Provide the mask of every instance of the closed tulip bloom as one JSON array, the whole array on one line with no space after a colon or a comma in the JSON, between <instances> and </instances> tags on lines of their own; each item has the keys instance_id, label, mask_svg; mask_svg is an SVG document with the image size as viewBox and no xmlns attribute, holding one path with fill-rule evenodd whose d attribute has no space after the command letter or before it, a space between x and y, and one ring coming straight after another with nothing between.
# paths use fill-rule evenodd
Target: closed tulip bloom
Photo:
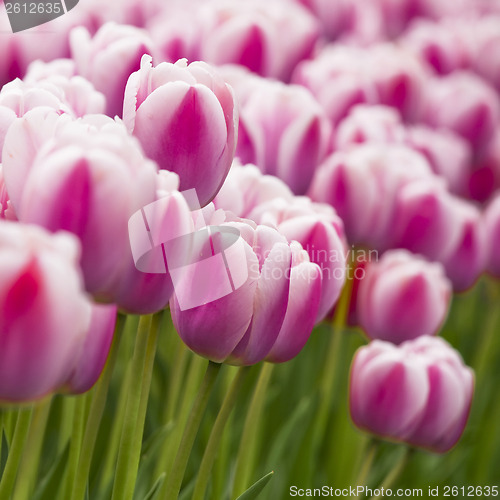
<instances>
[{"instance_id":1,"label":"closed tulip bloom","mask_svg":"<svg viewBox=\"0 0 500 500\"><path fill-rule=\"evenodd\" d=\"M195 188L202 207L211 201L222 185L231 165L236 147L238 116L232 90L217 74L213 68L201 61L189 64L183 59L174 64L163 63L153 68L151 56L143 56L140 71L131 75L127 85L123 112L125 125L139 140L147 156L156 161L161 169L171 170L179 175L181 191Z\"/></svg>"},{"instance_id":2,"label":"closed tulip bloom","mask_svg":"<svg viewBox=\"0 0 500 500\"><path fill-rule=\"evenodd\" d=\"M308 254L310 261L318 265L322 274L322 293L316 322L323 320L337 301L345 282L346 260L346 248L343 225L342 221L331 207L325 204L312 203L308 197L296 197L292 200L278 198L259 205L250 213L249 218L263 224L272 225L290 241L298 241Z\"/></svg>"},{"instance_id":3,"label":"closed tulip bloom","mask_svg":"<svg viewBox=\"0 0 500 500\"><path fill-rule=\"evenodd\" d=\"M367 142L396 143L402 143L406 132L405 128L402 123L399 113L393 108L387 106L375 105L359 105L352 108L347 117L341 121L335 133L335 146L337 150L346 150L354 145Z\"/></svg>"},{"instance_id":4,"label":"closed tulip bloom","mask_svg":"<svg viewBox=\"0 0 500 500\"><path fill-rule=\"evenodd\" d=\"M460 22L454 21L434 22L422 19L415 23L403 37L402 42L410 51L417 55L429 65L437 74L442 75L448 74L454 71L467 68L470 57L468 46L463 30L460 29Z\"/></svg>"},{"instance_id":5,"label":"closed tulip bloom","mask_svg":"<svg viewBox=\"0 0 500 500\"><path fill-rule=\"evenodd\" d=\"M448 278L452 281L454 290L458 292L465 291L474 284L485 269L487 256L487 238L486 229L479 209L471 203L460 199L455 199L455 219L458 219L460 230L459 237L447 255L439 260L444 264Z\"/></svg>"},{"instance_id":6,"label":"closed tulip bloom","mask_svg":"<svg viewBox=\"0 0 500 500\"><path fill-rule=\"evenodd\" d=\"M461 136L469 142L474 150L478 154L482 153L492 139L500 121L500 100L493 88L480 78L470 73L462 72L456 72L448 76L434 81L427 89L425 102L422 108L422 120L431 126L449 129Z\"/></svg>"},{"instance_id":7,"label":"closed tulip bloom","mask_svg":"<svg viewBox=\"0 0 500 500\"><path fill-rule=\"evenodd\" d=\"M250 164L246 165L242 165L236 158L221 189L213 201L216 208L232 212L238 217L248 218L255 207L266 202L279 198L286 200L292 200L294 196L288 186L278 178L271 175L265 175L255 166Z\"/></svg>"},{"instance_id":8,"label":"closed tulip bloom","mask_svg":"<svg viewBox=\"0 0 500 500\"><path fill-rule=\"evenodd\" d=\"M398 344L425 335L433 335L437 333L448 313L452 293L451 284L445 275L443 267L438 263L432 263L403 250L390 250L384 254L379 262L370 262L366 265L364 278L359 280L356 308L360 324L371 339L379 339Z\"/></svg>"},{"instance_id":9,"label":"closed tulip bloom","mask_svg":"<svg viewBox=\"0 0 500 500\"><path fill-rule=\"evenodd\" d=\"M103 370L107 360L113 338L116 320L117 311L117 307L113 305L92 304L91 319L90 324L82 342L79 352L74 362L71 372L64 384L63 391L78 394L86 392L92 388L99 378Z\"/></svg>"},{"instance_id":10,"label":"closed tulip bloom","mask_svg":"<svg viewBox=\"0 0 500 500\"><path fill-rule=\"evenodd\" d=\"M202 38L200 44L200 58L210 63L219 65L232 63L242 65L263 76L276 78L285 81L289 81L292 71L300 61L310 56L318 37L319 30L316 19L304 8L292 2L279 1L269 2L259 0L253 2L221 0L212 3L200 13Z\"/></svg>"},{"instance_id":11,"label":"closed tulip bloom","mask_svg":"<svg viewBox=\"0 0 500 500\"><path fill-rule=\"evenodd\" d=\"M390 247L404 248L414 253L421 254L432 260L443 260L456 246L460 238L462 227L456 211L456 198L447 191L444 184L439 179L431 177L402 186L397 195L396 208L391 228Z\"/></svg>"},{"instance_id":12,"label":"closed tulip bloom","mask_svg":"<svg viewBox=\"0 0 500 500\"><path fill-rule=\"evenodd\" d=\"M115 115L122 116L125 87L130 74L139 69L141 59L144 54L154 54L154 45L148 34L143 30L130 26L107 23L101 27L93 37L84 27L79 27L72 31L70 39L72 56L75 62L78 73L90 81L96 89L105 95L107 104L106 113L113 118Z\"/></svg>"},{"instance_id":13,"label":"closed tulip bloom","mask_svg":"<svg viewBox=\"0 0 500 500\"><path fill-rule=\"evenodd\" d=\"M177 287L170 304L174 324L182 339L191 350L214 361L242 365L251 365L268 357L277 362L285 361L296 355L310 335L318 309L321 290L321 272L317 266L308 262L307 254L302 252L299 244L289 245L285 238L272 228L235 221L226 225L239 229L245 254L236 255L241 261L229 262L230 267L248 269L248 278L243 285L221 298L193 308L182 310L177 297L184 292ZM214 276L203 276L213 289L222 284L218 268L212 266L208 271ZM185 286L192 287L191 283L187 280Z\"/></svg>"},{"instance_id":14,"label":"closed tulip bloom","mask_svg":"<svg viewBox=\"0 0 500 500\"><path fill-rule=\"evenodd\" d=\"M474 375L472 370L465 365L459 353L441 338L421 337L398 346L377 340L358 350L351 365L349 397L351 418L357 427L381 437L400 441L438 453L444 453L451 449L461 437L468 420L474 388Z\"/></svg>"},{"instance_id":15,"label":"closed tulip bloom","mask_svg":"<svg viewBox=\"0 0 500 500\"><path fill-rule=\"evenodd\" d=\"M344 222L346 235L349 242L355 244L362 244L381 249L389 248L393 237L393 223L397 207L397 197L400 189L406 184L433 177L430 167L423 157L409 148L397 145L363 144L344 152L339 152L329 156L316 172L308 194L314 201L331 204Z\"/></svg>"},{"instance_id":16,"label":"closed tulip bloom","mask_svg":"<svg viewBox=\"0 0 500 500\"><path fill-rule=\"evenodd\" d=\"M497 195L489 204L484 213L484 223L486 228L486 232L488 240L487 246L488 250L487 263L487 271L497 278L500 278L500 195Z\"/></svg>"},{"instance_id":17,"label":"closed tulip bloom","mask_svg":"<svg viewBox=\"0 0 500 500\"><path fill-rule=\"evenodd\" d=\"M106 301L113 301L113 284L121 275L121 265L128 249L128 219L136 211L155 200L157 177L156 165L144 157L135 139L129 136L123 126L109 118L96 116L73 123L68 123L60 133L50 141L37 153L29 171L22 174L15 170L15 164L4 163L4 174L13 205L20 220L40 225L52 231L64 230L77 234L82 244L82 255L81 262L87 290L100 299Z\"/></svg>"},{"instance_id":18,"label":"closed tulip bloom","mask_svg":"<svg viewBox=\"0 0 500 500\"><path fill-rule=\"evenodd\" d=\"M331 138L331 127L328 120L309 91L299 86L290 85L262 80L245 102L240 111L240 130L236 153L244 163L255 163L264 173L277 176L287 184L295 194L303 194L307 191L317 165L322 162L328 151Z\"/></svg>"},{"instance_id":19,"label":"closed tulip bloom","mask_svg":"<svg viewBox=\"0 0 500 500\"><path fill-rule=\"evenodd\" d=\"M58 389L64 382L78 354L82 340L89 328L91 317L91 306L84 292L82 280L78 266L79 246L76 238L66 234L51 235L41 228L12 222L0 221L0 340L2 347L0 354L0 401L14 403L38 399Z\"/></svg>"}]
</instances>

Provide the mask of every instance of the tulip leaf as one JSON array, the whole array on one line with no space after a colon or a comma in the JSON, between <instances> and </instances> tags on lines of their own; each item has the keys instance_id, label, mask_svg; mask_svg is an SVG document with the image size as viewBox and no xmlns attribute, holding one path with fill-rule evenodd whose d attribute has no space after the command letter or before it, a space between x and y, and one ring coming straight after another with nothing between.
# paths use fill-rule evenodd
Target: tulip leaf
<instances>
[{"instance_id":1,"label":"tulip leaf","mask_svg":"<svg viewBox=\"0 0 500 500\"><path fill-rule=\"evenodd\" d=\"M260 494L265 487L269 482L274 475L274 471L271 471L260 479L236 499L238 500L253 500L257 499Z\"/></svg>"},{"instance_id":2,"label":"tulip leaf","mask_svg":"<svg viewBox=\"0 0 500 500\"><path fill-rule=\"evenodd\" d=\"M160 491L160 489L165 479L166 475L166 473L162 473L155 482L151 489L149 491L142 500L156 500L157 497Z\"/></svg>"},{"instance_id":3,"label":"tulip leaf","mask_svg":"<svg viewBox=\"0 0 500 500\"><path fill-rule=\"evenodd\" d=\"M51 468L42 480L33 497L33 500L52 500L57 497L57 493L61 484L61 476L62 478L67 464L70 448L68 443Z\"/></svg>"}]
</instances>

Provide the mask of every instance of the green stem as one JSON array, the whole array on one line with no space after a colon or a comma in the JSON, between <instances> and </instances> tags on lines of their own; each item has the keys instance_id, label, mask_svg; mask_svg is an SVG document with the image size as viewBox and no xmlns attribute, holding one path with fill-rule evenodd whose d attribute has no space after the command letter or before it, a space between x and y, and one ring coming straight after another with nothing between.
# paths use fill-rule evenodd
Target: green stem
<instances>
[{"instance_id":1,"label":"green stem","mask_svg":"<svg viewBox=\"0 0 500 500\"><path fill-rule=\"evenodd\" d=\"M370 500L377 500L383 497L382 488L386 490L392 487L404 469L407 463L411 453L412 449L408 447L406 447L403 454L390 471L386 477L378 487L377 489L381 490L380 495L372 496Z\"/></svg>"},{"instance_id":2,"label":"green stem","mask_svg":"<svg viewBox=\"0 0 500 500\"><path fill-rule=\"evenodd\" d=\"M204 498L210 475L222 435L230 415L235 405L243 383L249 371L249 367L241 367L234 378L228 392L225 397L212 429L198 472L193 495L191 500L203 500Z\"/></svg>"},{"instance_id":3,"label":"green stem","mask_svg":"<svg viewBox=\"0 0 500 500\"><path fill-rule=\"evenodd\" d=\"M236 498L244 492L250 485L251 478L257 452L258 439L257 438L268 387L274 367L274 365L269 363L264 363L261 369L258 380L246 417L237 456L235 477L233 486L232 497Z\"/></svg>"},{"instance_id":4,"label":"green stem","mask_svg":"<svg viewBox=\"0 0 500 500\"><path fill-rule=\"evenodd\" d=\"M88 393L81 395L72 397L74 400L74 409L73 430L71 438L68 462L66 469L66 475L64 485L63 494L59 497L61 500L65 500L71 498L71 494L78 468L85 424L87 409Z\"/></svg>"},{"instance_id":5,"label":"green stem","mask_svg":"<svg viewBox=\"0 0 500 500\"><path fill-rule=\"evenodd\" d=\"M364 454L363 461L357 478L354 484L358 486L364 486L367 480L370 473L377 450L378 446L378 442L372 439L368 444ZM354 499L359 499L360 497L358 494Z\"/></svg>"},{"instance_id":6,"label":"green stem","mask_svg":"<svg viewBox=\"0 0 500 500\"><path fill-rule=\"evenodd\" d=\"M179 411L174 415L175 419L174 429L169 433L163 447L155 472L154 477L158 477L161 473L166 473L167 477L171 473L176 453L179 447L182 436L183 429L186 427L192 405L199 389L200 383L207 366L207 361L199 356L195 355L190 351L186 351L190 355L191 361L186 382L183 388L183 396Z\"/></svg>"},{"instance_id":7,"label":"green stem","mask_svg":"<svg viewBox=\"0 0 500 500\"><path fill-rule=\"evenodd\" d=\"M33 488L36 480L46 426L50 410L51 402L51 398L46 398L34 407L32 420L30 426L19 470L14 493L13 500L30 500Z\"/></svg>"},{"instance_id":8,"label":"green stem","mask_svg":"<svg viewBox=\"0 0 500 500\"><path fill-rule=\"evenodd\" d=\"M119 345L126 319L125 315L118 313L114 335L108 359L102 374L94 390L86 426L77 470L72 492L72 500L83 500L85 496L92 457L107 398L111 378L119 349Z\"/></svg>"},{"instance_id":9,"label":"green stem","mask_svg":"<svg viewBox=\"0 0 500 500\"><path fill-rule=\"evenodd\" d=\"M189 352L183 343L179 341L177 348L177 354L170 379L167 397L167 404L165 410L165 416L164 421L167 423L174 419L178 401L182 386L182 383L184 379L183 375L188 361L188 356Z\"/></svg>"},{"instance_id":10,"label":"green stem","mask_svg":"<svg viewBox=\"0 0 500 500\"><path fill-rule=\"evenodd\" d=\"M7 460L0 484L0 499L10 499L21 459L22 454L29 430L32 417L32 408L28 409L23 409L19 410L18 416Z\"/></svg>"},{"instance_id":11,"label":"green stem","mask_svg":"<svg viewBox=\"0 0 500 500\"><path fill-rule=\"evenodd\" d=\"M137 470L133 471L138 459L135 455L140 447L136 442L137 437L136 428L140 417L142 393L148 381L148 374L152 369L154 358L154 352L151 356L151 337L156 337L157 332L152 333L152 315L147 315L140 318L133 358L132 357L127 401L115 475L113 487L112 500L126 500L132 498L137 474Z\"/></svg>"},{"instance_id":12,"label":"green stem","mask_svg":"<svg viewBox=\"0 0 500 500\"><path fill-rule=\"evenodd\" d=\"M164 494L159 497L168 500L177 500L181 487L190 454L204 413L213 387L221 367L221 365L210 361L201 386L199 390L193 405L179 446L171 473L165 482Z\"/></svg>"},{"instance_id":13,"label":"green stem","mask_svg":"<svg viewBox=\"0 0 500 500\"><path fill-rule=\"evenodd\" d=\"M58 449L59 453L62 453L69 442L70 442L73 431L73 426L75 415L75 397L58 396L59 398L63 398L61 402L62 407L61 412L60 427L58 431Z\"/></svg>"}]
</instances>

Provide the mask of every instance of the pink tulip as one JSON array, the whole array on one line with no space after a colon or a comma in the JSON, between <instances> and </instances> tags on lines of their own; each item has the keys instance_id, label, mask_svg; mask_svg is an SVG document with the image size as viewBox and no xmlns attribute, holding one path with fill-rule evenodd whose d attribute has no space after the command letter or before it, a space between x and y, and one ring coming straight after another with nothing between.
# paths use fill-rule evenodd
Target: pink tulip
<instances>
[{"instance_id":1,"label":"pink tulip","mask_svg":"<svg viewBox=\"0 0 500 500\"><path fill-rule=\"evenodd\" d=\"M330 124L319 105L308 91L300 86L290 85L262 80L247 97L240 110L240 125L238 143L236 153L243 163L255 163L264 173L278 176L297 194L304 194L310 183L317 165L322 162L328 151L332 133Z\"/></svg>"},{"instance_id":2,"label":"pink tulip","mask_svg":"<svg viewBox=\"0 0 500 500\"><path fill-rule=\"evenodd\" d=\"M315 19L307 10L291 2L281 1L267 2L263 0L251 2L222 0L210 4L200 13L202 38L200 44L200 58L210 63L219 65L231 63L242 65L263 76L276 78L284 81L288 81L295 66L302 60L310 56L318 36L318 27Z\"/></svg>"},{"instance_id":3,"label":"pink tulip","mask_svg":"<svg viewBox=\"0 0 500 500\"><path fill-rule=\"evenodd\" d=\"M439 453L447 452L458 442L467 422L474 389L474 375L472 370L465 365L459 353L443 340L439 338L424 336L398 346L377 340L358 350L352 362L350 381L350 414L356 426L375 435L403 442Z\"/></svg>"},{"instance_id":4,"label":"pink tulip","mask_svg":"<svg viewBox=\"0 0 500 500\"><path fill-rule=\"evenodd\" d=\"M83 27L76 28L71 34L71 50L72 56L76 63L77 73L88 79L95 87L99 91L105 95L107 103L106 113L111 116L122 116L125 88L130 74L139 69L141 59L144 54L154 54L154 48L153 43L146 31L134 27L112 23L107 23L100 28L92 39L90 33Z\"/></svg>"},{"instance_id":5,"label":"pink tulip","mask_svg":"<svg viewBox=\"0 0 500 500\"><path fill-rule=\"evenodd\" d=\"M389 143L403 143L406 132L405 128L402 123L399 113L394 108L378 105L357 105L351 109L347 117L342 120L336 130L335 135L335 146L337 150L345 150L357 144L368 142Z\"/></svg>"},{"instance_id":6,"label":"pink tulip","mask_svg":"<svg viewBox=\"0 0 500 500\"><path fill-rule=\"evenodd\" d=\"M96 116L65 125L63 129L36 154L28 171L18 172L15 163L4 163L4 176L13 205L20 220L41 225L52 231L65 230L77 234L82 244L82 257L81 262L87 290L103 301L112 301L114 284L122 275L122 261L127 257L128 239L127 221L133 213L154 200L156 196L157 174L156 165L144 158L136 140L128 135L124 127L109 118ZM17 148L29 146L20 135Z\"/></svg>"},{"instance_id":7,"label":"pink tulip","mask_svg":"<svg viewBox=\"0 0 500 500\"><path fill-rule=\"evenodd\" d=\"M397 194L396 208L391 227L391 233L390 246L408 249L414 253L421 254L432 260L443 260L458 243L462 229L459 218L456 213L456 199L445 188L444 183L439 183L439 179L429 178L417 182L413 182L402 187Z\"/></svg>"},{"instance_id":8,"label":"pink tulip","mask_svg":"<svg viewBox=\"0 0 500 500\"><path fill-rule=\"evenodd\" d=\"M279 198L289 201L293 200L293 195L288 186L278 178L270 175L263 175L259 169L255 166L250 164L242 166L237 159L235 160L221 189L213 201L216 208L232 212L238 217L248 218L254 208L266 202Z\"/></svg>"},{"instance_id":9,"label":"pink tulip","mask_svg":"<svg viewBox=\"0 0 500 500\"><path fill-rule=\"evenodd\" d=\"M176 172L180 178L180 190L195 188L202 206L206 205L216 194L222 185L232 163L237 137L237 112L232 91L210 66L202 62L196 62L189 65L183 59L174 64L162 63L153 69L151 56L143 56L140 71L131 75L126 88L123 116L128 129L139 139L146 154L157 162L160 168Z\"/></svg>"},{"instance_id":10,"label":"pink tulip","mask_svg":"<svg viewBox=\"0 0 500 500\"><path fill-rule=\"evenodd\" d=\"M310 262L318 265L322 274L322 288L320 304L316 320L318 322L324 319L338 299L345 282L346 254L343 222L329 205L313 203L307 197L296 197L292 201L279 198L257 205L248 217L258 223L273 226L290 241L298 241L308 254Z\"/></svg>"},{"instance_id":11,"label":"pink tulip","mask_svg":"<svg viewBox=\"0 0 500 500\"><path fill-rule=\"evenodd\" d=\"M367 263L364 278L360 280L356 304L356 309L360 324L371 339L379 339L398 344L425 335L432 335L436 334L446 318L449 308L452 293L451 284L445 275L443 267L437 263L432 263L403 250L390 250L382 256L380 261Z\"/></svg>"},{"instance_id":12,"label":"pink tulip","mask_svg":"<svg viewBox=\"0 0 500 500\"><path fill-rule=\"evenodd\" d=\"M448 276L452 282L455 291L465 291L474 284L485 269L487 256L487 237L480 210L472 204L463 200L456 199L454 208L460 229L459 237L447 255L440 260L444 265Z\"/></svg>"},{"instance_id":13,"label":"pink tulip","mask_svg":"<svg viewBox=\"0 0 500 500\"><path fill-rule=\"evenodd\" d=\"M433 176L428 164L422 156L406 147L395 145L363 144L346 152L334 153L317 170L308 194L315 201L331 204L343 220L348 241L355 244L363 244L380 249L388 248L392 242L394 218L396 214L398 194L404 185L428 178L430 183Z\"/></svg>"},{"instance_id":14,"label":"pink tulip","mask_svg":"<svg viewBox=\"0 0 500 500\"><path fill-rule=\"evenodd\" d=\"M116 306L112 305L102 305L92 304L91 321L71 371L67 379L64 384L65 391L75 394L87 392L98 380L103 370L106 363L113 338L116 320L117 310Z\"/></svg>"},{"instance_id":15,"label":"pink tulip","mask_svg":"<svg viewBox=\"0 0 500 500\"><path fill-rule=\"evenodd\" d=\"M498 96L488 84L474 75L464 72L456 72L449 76L436 80L427 87L426 100L422 109L422 118L424 122L433 127L442 127L453 131L467 140L478 155L484 150L492 139L500 121L500 101Z\"/></svg>"},{"instance_id":16,"label":"pink tulip","mask_svg":"<svg viewBox=\"0 0 500 500\"><path fill-rule=\"evenodd\" d=\"M83 290L83 284L78 266L79 248L76 238L66 234L51 235L42 229L17 223L0 221L0 301L2 313L0 317L0 340L2 347L0 354L0 401L21 402L40 398L62 386L78 354L81 343L90 325L91 306Z\"/></svg>"},{"instance_id":17,"label":"pink tulip","mask_svg":"<svg viewBox=\"0 0 500 500\"><path fill-rule=\"evenodd\" d=\"M351 108L357 104L381 104L396 108L406 120L414 120L422 103L424 86L427 73L420 61L402 48L387 44L374 45L367 49L357 48L335 44L325 47L314 60L301 62L295 71L293 81L304 85L310 89L324 109L334 125L346 116Z\"/></svg>"},{"instance_id":18,"label":"pink tulip","mask_svg":"<svg viewBox=\"0 0 500 500\"><path fill-rule=\"evenodd\" d=\"M458 195L464 195L467 190L467 183L470 172L472 161L472 151L467 141L451 131L439 129L438 130L420 125L407 128L404 143L421 154L426 158L434 173L440 176L446 180L449 190Z\"/></svg>"},{"instance_id":19,"label":"pink tulip","mask_svg":"<svg viewBox=\"0 0 500 500\"><path fill-rule=\"evenodd\" d=\"M181 309L178 297L192 289L191 280L186 280L184 285L177 287L170 304L174 324L181 337L188 347L197 353L214 361L242 365L251 365L268 357L271 361L282 362L292 358L300 351L310 335L317 313L321 291L321 273L318 266L310 263L307 255L297 242L290 246L284 237L272 228L234 221L221 226L235 228L241 233L243 254L235 254L235 263L230 258L229 267L248 270L248 278L240 287L216 300L188 309ZM223 285L221 270L216 266L207 267L199 287L209 286L212 292ZM203 266L202 261L195 266Z\"/></svg>"},{"instance_id":20,"label":"pink tulip","mask_svg":"<svg viewBox=\"0 0 500 500\"><path fill-rule=\"evenodd\" d=\"M451 73L454 71L467 68L471 57L467 41L467 34L461 25L462 23L455 21L444 21L437 23L426 20L420 20L412 26L404 36L402 42L410 51L417 55L436 71L437 74L443 75Z\"/></svg>"},{"instance_id":21,"label":"pink tulip","mask_svg":"<svg viewBox=\"0 0 500 500\"><path fill-rule=\"evenodd\" d=\"M0 219L15 220L17 219L11 205L9 195L6 188L5 183L3 176L2 170L2 166L0 163Z\"/></svg>"},{"instance_id":22,"label":"pink tulip","mask_svg":"<svg viewBox=\"0 0 500 500\"><path fill-rule=\"evenodd\" d=\"M486 233L488 236L488 244L487 269L491 274L497 278L500 278L500 200L500 196L498 193L495 198L489 204L484 214L484 222L486 229Z\"/></svg>"}]
</instances>

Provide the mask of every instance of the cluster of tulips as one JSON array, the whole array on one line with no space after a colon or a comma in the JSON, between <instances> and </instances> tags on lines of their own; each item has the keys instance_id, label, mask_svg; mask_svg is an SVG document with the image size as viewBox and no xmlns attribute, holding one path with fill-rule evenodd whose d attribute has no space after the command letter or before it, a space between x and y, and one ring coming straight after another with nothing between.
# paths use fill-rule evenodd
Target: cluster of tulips
<instances>
[{"instance_id":1,"label":"cluster of tulips","mask_svg":"<svg viewBox=\"0 0 500 500\"><path fill-rule=\"evenodd\" d=\"M288 362L301 353L316 325L333 322L338 336L347 325L362 331L368 343L356 352L350 370L349 407L353 424L373 435L439 453L447 452L458 442L467 423L474 392L474 372L451 345L437 336L447 317L454 294L468 290L486 273L495 288L500 274L500 2L491 0L399 0L307 0L176 2L157 0L82 0L71 12L28 33L9 34L4 6L0 14L0 155L0 403L7 412L49 400L54 394L79 395L103 383L127 316L141 315L132 367L142 369L132 378L113 490L113 500L132 499L139 461L147 397L160 317L168 315L185 346L211 362L171 468L158 488L158 498L176 499L216 370L223 364L242 366ZM27 428L20 412L11 451L0 486L0 498L29 499L35 485L19 486L15 471ZM90 463L81 463L84 479L66 479L66 499L83 500ZM238 251L224 251L210 227L237 235ZM226 258L222 267L206 263L218 249ZM196 484L194 499L203 500L208 477ZM90 460L105 402L104 396L91 440ZM134 240L135 233L148 234L146 244ZM203 474L213 465L204 459Z\"/></svg>"}]
</instances>

